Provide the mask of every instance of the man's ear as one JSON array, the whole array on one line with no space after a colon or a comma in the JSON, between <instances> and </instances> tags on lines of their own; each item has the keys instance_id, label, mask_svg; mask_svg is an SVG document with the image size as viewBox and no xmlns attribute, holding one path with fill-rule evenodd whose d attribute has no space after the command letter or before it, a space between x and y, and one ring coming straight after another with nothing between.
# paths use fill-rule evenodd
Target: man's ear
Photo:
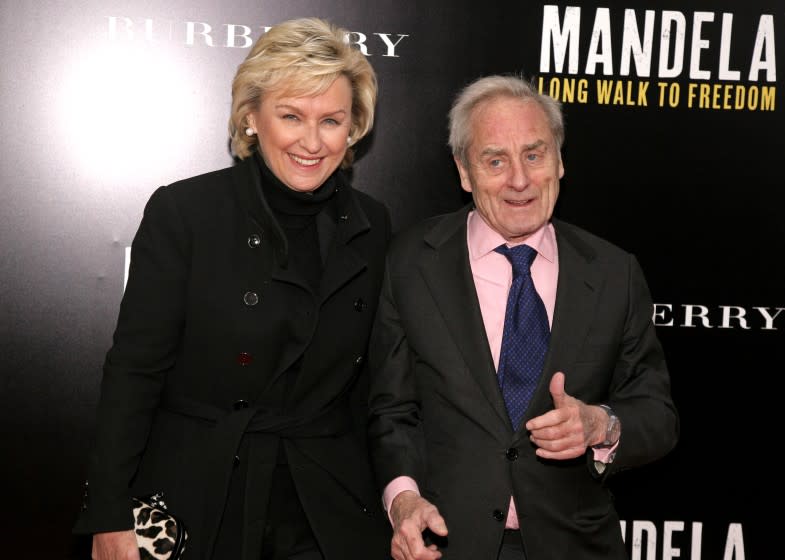
<instances>
[{"instance_id":1,"label":"man's ear","mask_svg":"<svg viewBox=\"0 0 785 560\"><path fill-rule=\"evenodd\" d=\"M469 173L460 160L457 156L453 156L454 161L456 165L460 176L461 184L462 189L467 192L472 192L472 187Z\"/></svg>"}]
</instances>

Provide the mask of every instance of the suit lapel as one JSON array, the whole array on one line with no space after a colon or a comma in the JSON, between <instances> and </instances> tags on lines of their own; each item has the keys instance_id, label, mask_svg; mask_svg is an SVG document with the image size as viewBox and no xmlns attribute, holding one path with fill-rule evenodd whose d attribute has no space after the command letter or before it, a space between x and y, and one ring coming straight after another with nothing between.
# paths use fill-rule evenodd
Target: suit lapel
<instances>
[{"instance_id":1,"label":"suit lapel","mask_svg":"<svg viewBox=\"0 0 785 560\"><path fill-rule=\"evenodd\" d=\"M444 318L448 333L459 350L468 370L495 411L505 424L510 424L497 379L472 276L466 239L466 219L470 206L448 216L427 233L424 240L433 250L425 253L419 266L432 297Z\"/></svg>"},{"instance_id":2,"label":"suit lapel","mask_svg":"<svg viewBox=\"0 0 785 560\"><path fill-rule=\"evenodd\" d=\"M596 253L570 230L560 225L559 220L554 220L558 250L559 268L557 291L549 350L536 393L525 419L541 414L553 406L549 391L549 382L555 372L562 371L569 377L571 367L591 327L601 287L604 280L601 268L597 266Z\"/></svg>"}]
</instances>

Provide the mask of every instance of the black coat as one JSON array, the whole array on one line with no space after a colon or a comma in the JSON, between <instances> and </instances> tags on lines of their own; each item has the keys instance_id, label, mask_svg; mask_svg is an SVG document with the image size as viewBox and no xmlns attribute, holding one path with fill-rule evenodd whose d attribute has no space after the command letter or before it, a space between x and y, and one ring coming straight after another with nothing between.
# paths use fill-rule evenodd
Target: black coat
<instances>
[{"instance_id":1,"label":"black coat","mask_svg":"<svg viewBox=\"0 0 785 560\"><path fill-rule=\"evenodd\" d=\"M189 533L187 559L210 557L224 510L233 516L221 531L221 540L242 543L242 558L258 559L272 475L279 446L283 445L304 510L327 560L387 558L389 549L389 527L367 457L365 437L365 354L383 272L384 253L390 234L389 214L382 204L351 188L340 173L336 201L316 217L321 244L323 272L318 295L288 264L286 242L262 195L258 165L250 158L234 166L159 188L151 197L132 245L130 271L112 347L106 357L98 415L96 440L89 473L89 493L75 532L90 533L131 528L130 496L162 491L169 509L184 520ZM299 372L294 385L286 389L285 371L299 361Z\"/></svg>"}]
</instances>

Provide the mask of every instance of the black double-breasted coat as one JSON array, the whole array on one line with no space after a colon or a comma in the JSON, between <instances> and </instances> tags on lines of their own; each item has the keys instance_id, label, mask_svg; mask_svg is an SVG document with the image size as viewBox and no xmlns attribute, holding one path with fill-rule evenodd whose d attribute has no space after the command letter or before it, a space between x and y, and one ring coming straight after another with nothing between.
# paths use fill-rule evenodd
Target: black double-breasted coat
<instances>
[{"instance_id":1,"label":"black double-breasted coat","mask_svg":"<svg viewBox=\"0 0 785 560\"><path fill-rule=\"evenodd\" d=\"M130 496L162 491L169 509L184 520L189 535L187 559L210 558L220 531L220 542L234 542L244 559L258 559L272 475L279 448L283 446L303 508L327 560L386 558L389 550L389 530L367 457L365 438L365 361L369 332L376 308L390 226L388 212L381 203L352 188L340 171L334 201L316 217L323 271L318 293L290 267L285 238L264 199L258 164L251 157L231 167L158 188L149 199L132 246L130 270L112 346L106 357L86 501L75 531L87 533L131 528ZM298 374L293 384L285 378L294 363Z\"/></svg>"}]
</instances>

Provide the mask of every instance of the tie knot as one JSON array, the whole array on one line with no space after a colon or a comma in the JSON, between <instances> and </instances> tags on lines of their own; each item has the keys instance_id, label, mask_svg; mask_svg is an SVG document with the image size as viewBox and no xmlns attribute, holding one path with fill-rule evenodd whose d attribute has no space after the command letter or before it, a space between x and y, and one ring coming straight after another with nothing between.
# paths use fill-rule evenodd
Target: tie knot
<instances>
[{"instance_id":1,"label":"tie knot","mask_svg":"<svg viewBox=\"0 0 785 560\"><path fill-rule=\"evenodd\" d=\"M511 263L514 277L529 274L530 267L538 252L528 245L523 244L510 248L505 243L495 249L495 251L505 256Z\"/></svg>"}]
</instances>

